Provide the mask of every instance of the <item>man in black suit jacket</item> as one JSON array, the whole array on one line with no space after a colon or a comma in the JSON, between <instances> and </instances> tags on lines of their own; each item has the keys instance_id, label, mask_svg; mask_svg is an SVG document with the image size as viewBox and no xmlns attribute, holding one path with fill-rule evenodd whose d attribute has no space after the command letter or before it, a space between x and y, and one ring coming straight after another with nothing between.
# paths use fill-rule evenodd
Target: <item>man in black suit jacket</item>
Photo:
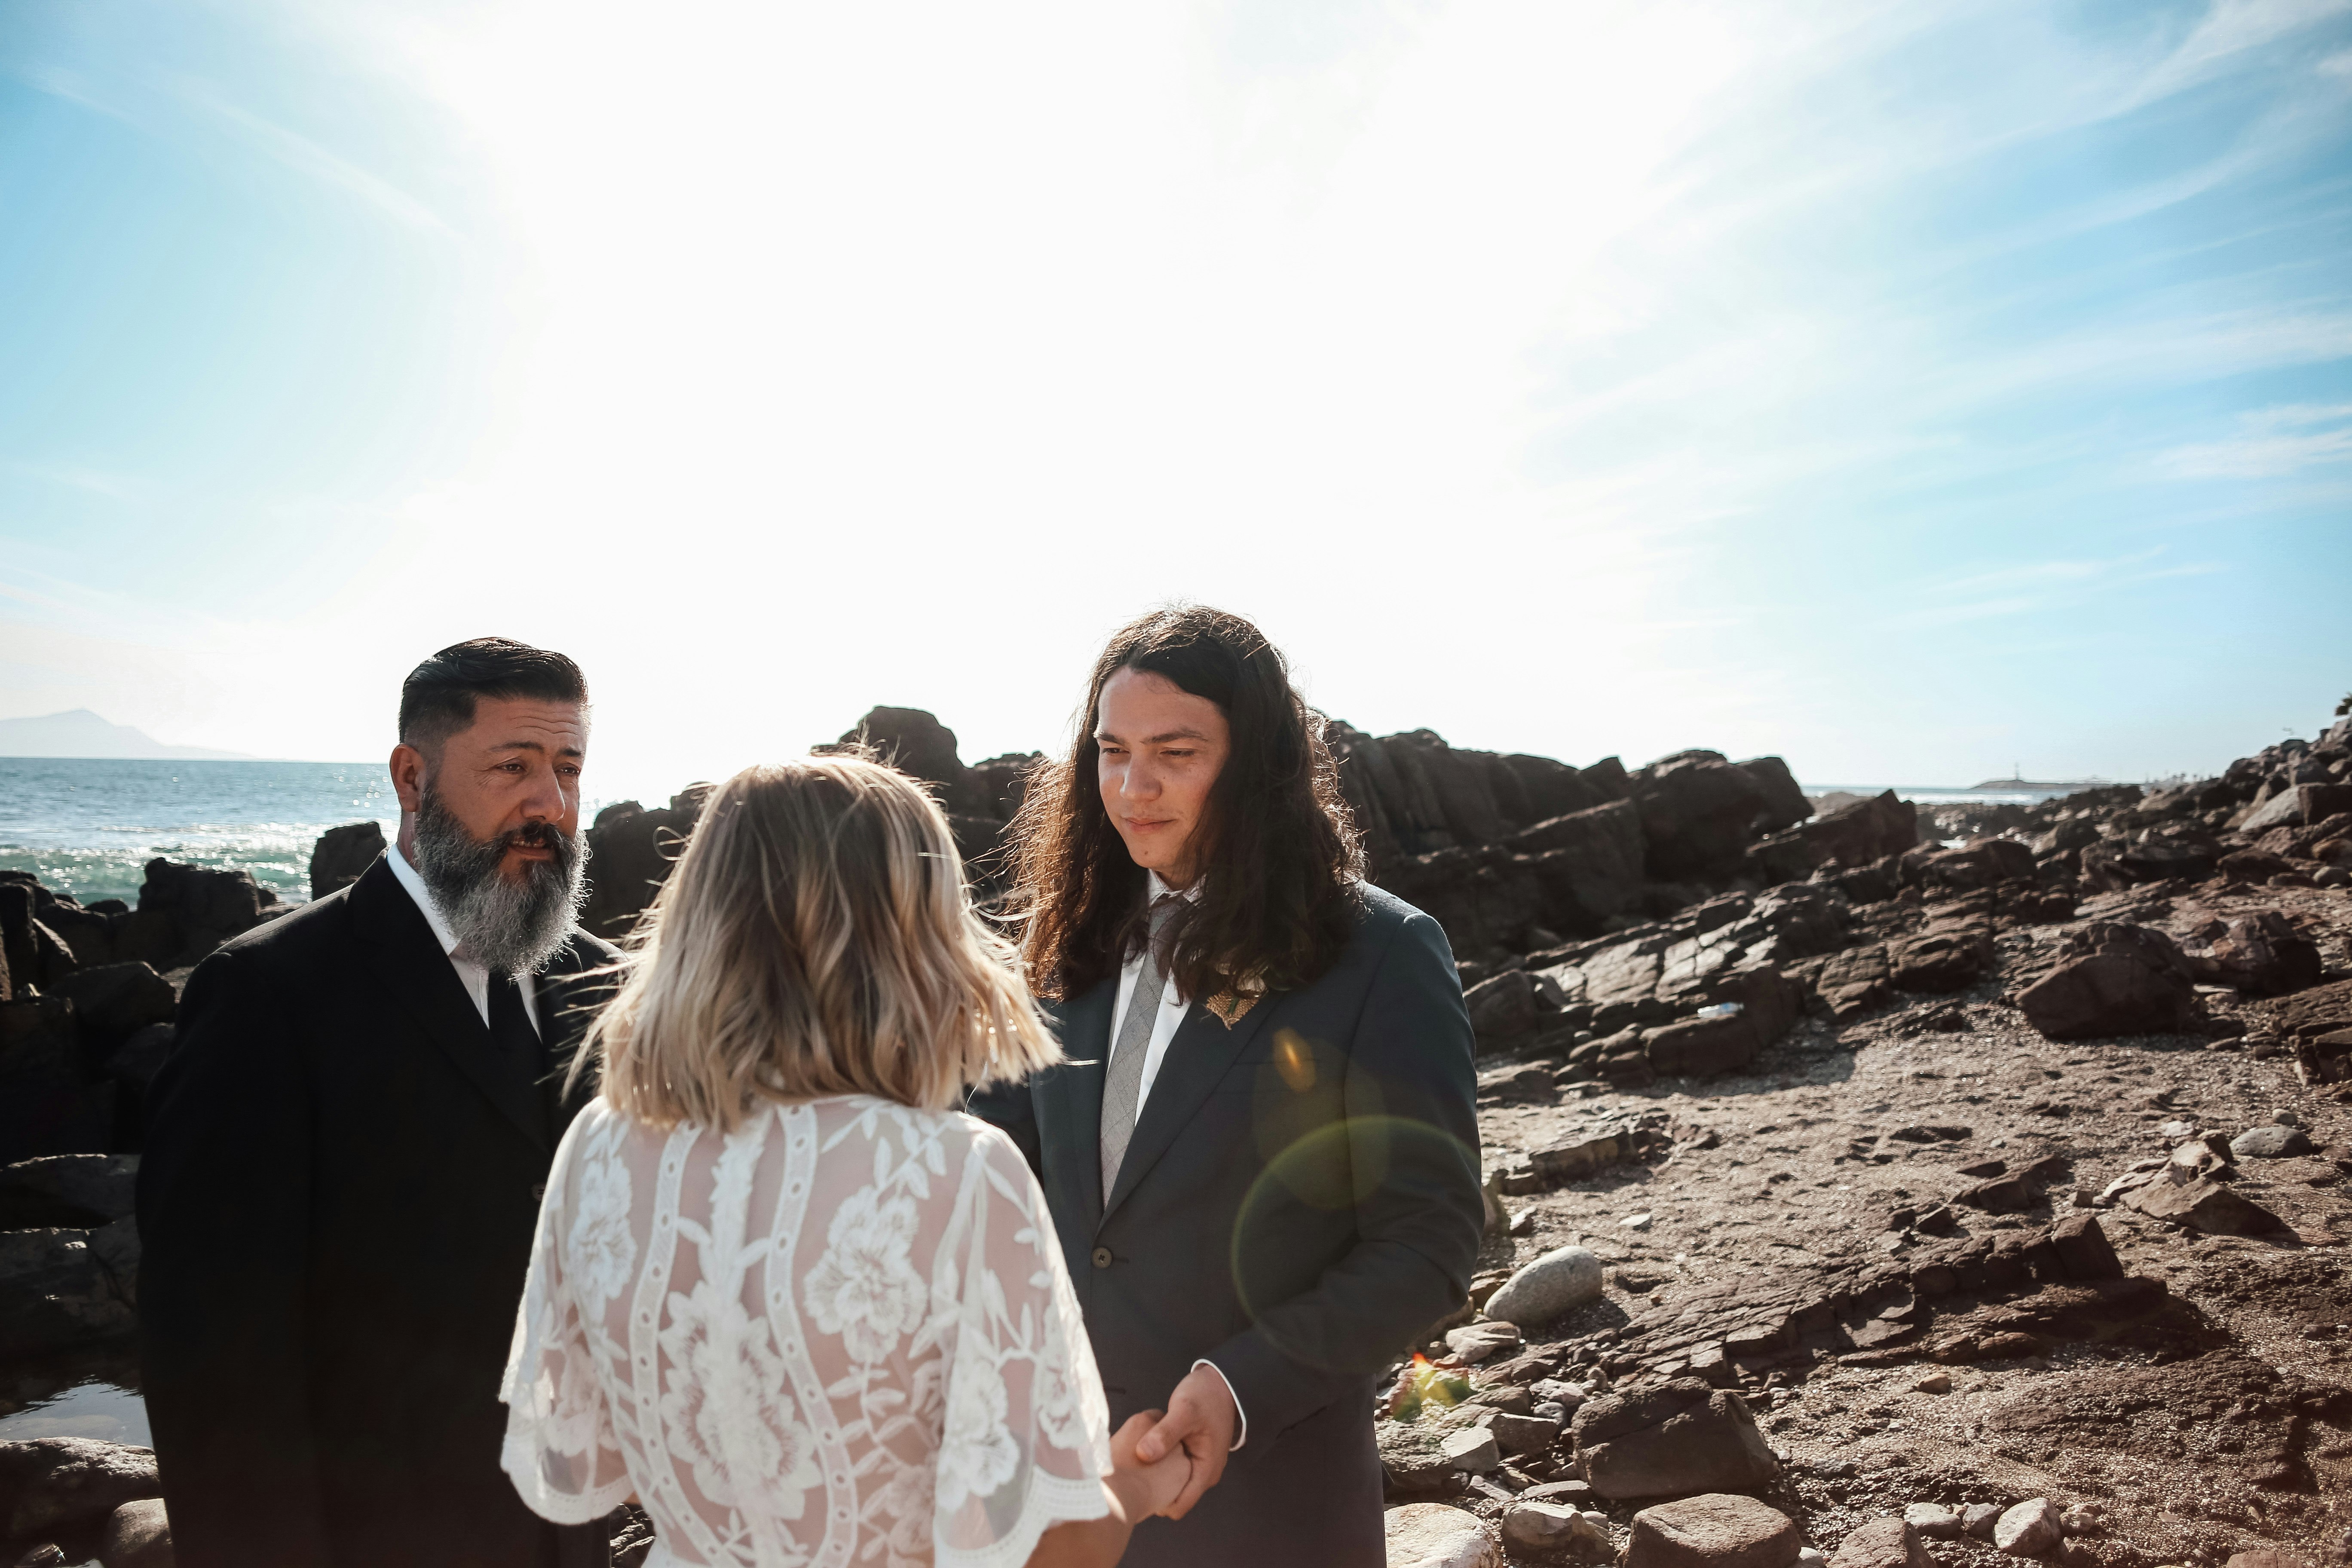
<instances>
[{"instance_id":1,"label":"man in black suit jacket","mask_svg":"<svg viewBox=\"0 0 2352 1568\"><path fill-rule=\"evenodd\" d=\"M977 1096L971 1109L1011 1132L1036 1168L1066 1252L1116 1421L1164 1404L1168 1414L1145 1445L1183 1444L1194 1479L1174 1518L1139 1525L1123 1562L1141 1565L1314 1563L1318 1568L1377 1568L1383 1561L1381 1474L1372 1430L1376 1374L1464 1300L1482 1231L1471 1032L1446 939L1430 917L1365 884L1318 722L1293 690L1279 656L1247 623L1213 610L1184 609L1150 616L1120 632L1098 663L1074 757L1033 783L1017 835L1031 971L1051 1005L1069 1061L1029 1082Z\"/></svg>"},{"instance_id":2,"label":"man in black suit jacket","mask_svg":"<svg viewBox=\"0 0 2352 1568\"><path fill-rule=\"evenodd\" d=\"M162 1072L139 1184L142 1344L146 1397L180 1568L552 1568L607 1561L595 1527L559 1532L526 1510L499 1467L506 1415L498 1395L553 1148L587 1091L562 1086L613 949L572 926L581 879L578 782L586 742L586 689L571 659L499 639L478 639L438 653L408 678L392 770L403 813L398 842L354 884L231 942L200 964L186 988L178 1047Z\"/></svg>"}]
</instances>

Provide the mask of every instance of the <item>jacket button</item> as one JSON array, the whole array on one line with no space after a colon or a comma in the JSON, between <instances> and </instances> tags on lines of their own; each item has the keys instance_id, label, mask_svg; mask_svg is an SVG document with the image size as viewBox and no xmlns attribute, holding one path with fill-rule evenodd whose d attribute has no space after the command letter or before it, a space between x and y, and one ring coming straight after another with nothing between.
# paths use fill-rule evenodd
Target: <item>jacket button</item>
<instances>
[{"instance_id":1,"label":"jacket button","mask_svg":"<svg viewBox=\"0 0 2352 1568\"><path fill-rule=\"evenodd\" d=\"M1113 1261L1113 1255L1108 1247L1097 1247L1091 1254L1091 1261L1095 1268L1101 1269L1109 1268Z\"/></svg>"},{"instance_id":2,"label":"jacket button","mask_svg":"<svg viewBox=\"0 0 2352 1568\"><path fill-rule=\"evenodd\" d=\"M531 1190L531 1195L534 1201L544 1201L547 1190L547 1184L541 1183L534 1184Z\"/></svg>"}]
</instances>

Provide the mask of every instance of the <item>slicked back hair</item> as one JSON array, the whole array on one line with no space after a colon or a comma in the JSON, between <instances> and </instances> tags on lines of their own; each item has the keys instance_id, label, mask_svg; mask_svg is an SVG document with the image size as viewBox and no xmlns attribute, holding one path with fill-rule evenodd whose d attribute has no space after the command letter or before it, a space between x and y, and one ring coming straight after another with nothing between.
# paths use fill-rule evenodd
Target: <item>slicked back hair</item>
<instances>
[{"instance_id":1,"label":"slicked back hair","mask_svg":"<svg viewBox=\"0 0 2352 1568\"><path fill-rule=\"evenodd\" d=\"M1186 692L1215 702L1230 724L1231 746L1201 823L1199 899L1171 928L1168 967L1186 998L1203 1002L1229 990L1296 989L1329 969L1353 933L1360 905L1361 849L1324 735L1325 721L1296 692L1284 658L1254 626L1238 616L1203 606L1177 606L1146 615L1117 633L1096 663L1070 755L1039 767L1013 825L1013 907L1024 921L1023 949L1033 988L1047 996L1072 997L1116 973L1141 938L1146 871L1133 862L1102 801L1096 734L1102 689L1121 668L1160 674Z\"/></svg>"},{"instance_id":2,"label":"slicked back hair","mask_svg":"<svg viewBox=\"0 0 2352 1568\"><path fill-rule=\"evenodd\" d=\"M478 637L443 648L415 668L404 682L399 714L399 738L403 743L428 752L473 724L478 699L528 699L587 706L588 691L580 668L565 655L500 637Z\"/></svg>"}]
</instances>

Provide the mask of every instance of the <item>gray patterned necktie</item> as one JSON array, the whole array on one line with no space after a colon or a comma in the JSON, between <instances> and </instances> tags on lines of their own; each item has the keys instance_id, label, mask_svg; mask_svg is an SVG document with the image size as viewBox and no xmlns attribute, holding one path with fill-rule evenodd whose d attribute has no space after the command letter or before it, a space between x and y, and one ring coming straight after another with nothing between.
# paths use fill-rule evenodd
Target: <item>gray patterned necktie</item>
<instances>
[{"instance_id":1,"label":"gray patterned necktie","mask_svg":"<svg viewBox=\"0 0 2352 1568\"><path fill-rule=\"evenodd\" d=\"M1103 1196L1107 1203L1136 1124L1143 1070L1167 979L1161 962L1160 937L1181 901L1170 894L1156 901L1150 910L1145 952L1129 1005L1116 1034L1107 1069L1099 1129L1099 1147Z\"/></svg>"}]
</instances>

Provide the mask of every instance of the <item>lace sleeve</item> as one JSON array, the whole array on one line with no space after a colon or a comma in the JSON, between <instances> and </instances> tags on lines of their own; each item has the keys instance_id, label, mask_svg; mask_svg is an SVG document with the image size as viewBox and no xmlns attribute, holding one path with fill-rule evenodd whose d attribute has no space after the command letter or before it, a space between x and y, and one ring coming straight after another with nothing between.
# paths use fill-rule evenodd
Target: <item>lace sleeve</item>
<instances>
[{"instance_id":1,"label":"lace sleeve","mask_svg":"<svg viewBox=\"0 0 2352 1568\"><path fill-rule=\"evenodd\" d=\"M616 1226L622 1245L629 1243L629 1175L613 1135L618 1121L598 1102L578 1117L557 1152L542 1208L500 1397L509 1411L501 1456L503 1467L526 1505L541 1517L564 1525L589 1522L620 1505L632 1490L595 1361L603 1324L583 1310L566 1248L610 1251Z\"/></svg>"},{"instance_id":2,"label":"lace sleeve","mask_svg":"<svg viewBox=\"0 0 2352 1568\"><path fill-rule=\"evenodd\" d=\"M960 1320L947 1370L943 1431L938 1458L933 1536L938 1568L1019 1568L1052 1523L1103 1517L1108 1510L1099 1479L1111 1468L1107 1402L1044 1197L1024 1161L1002 1132L978 1130L964 1197L966 1222L959 1294Z\"/></svg>"}]
</instances>

